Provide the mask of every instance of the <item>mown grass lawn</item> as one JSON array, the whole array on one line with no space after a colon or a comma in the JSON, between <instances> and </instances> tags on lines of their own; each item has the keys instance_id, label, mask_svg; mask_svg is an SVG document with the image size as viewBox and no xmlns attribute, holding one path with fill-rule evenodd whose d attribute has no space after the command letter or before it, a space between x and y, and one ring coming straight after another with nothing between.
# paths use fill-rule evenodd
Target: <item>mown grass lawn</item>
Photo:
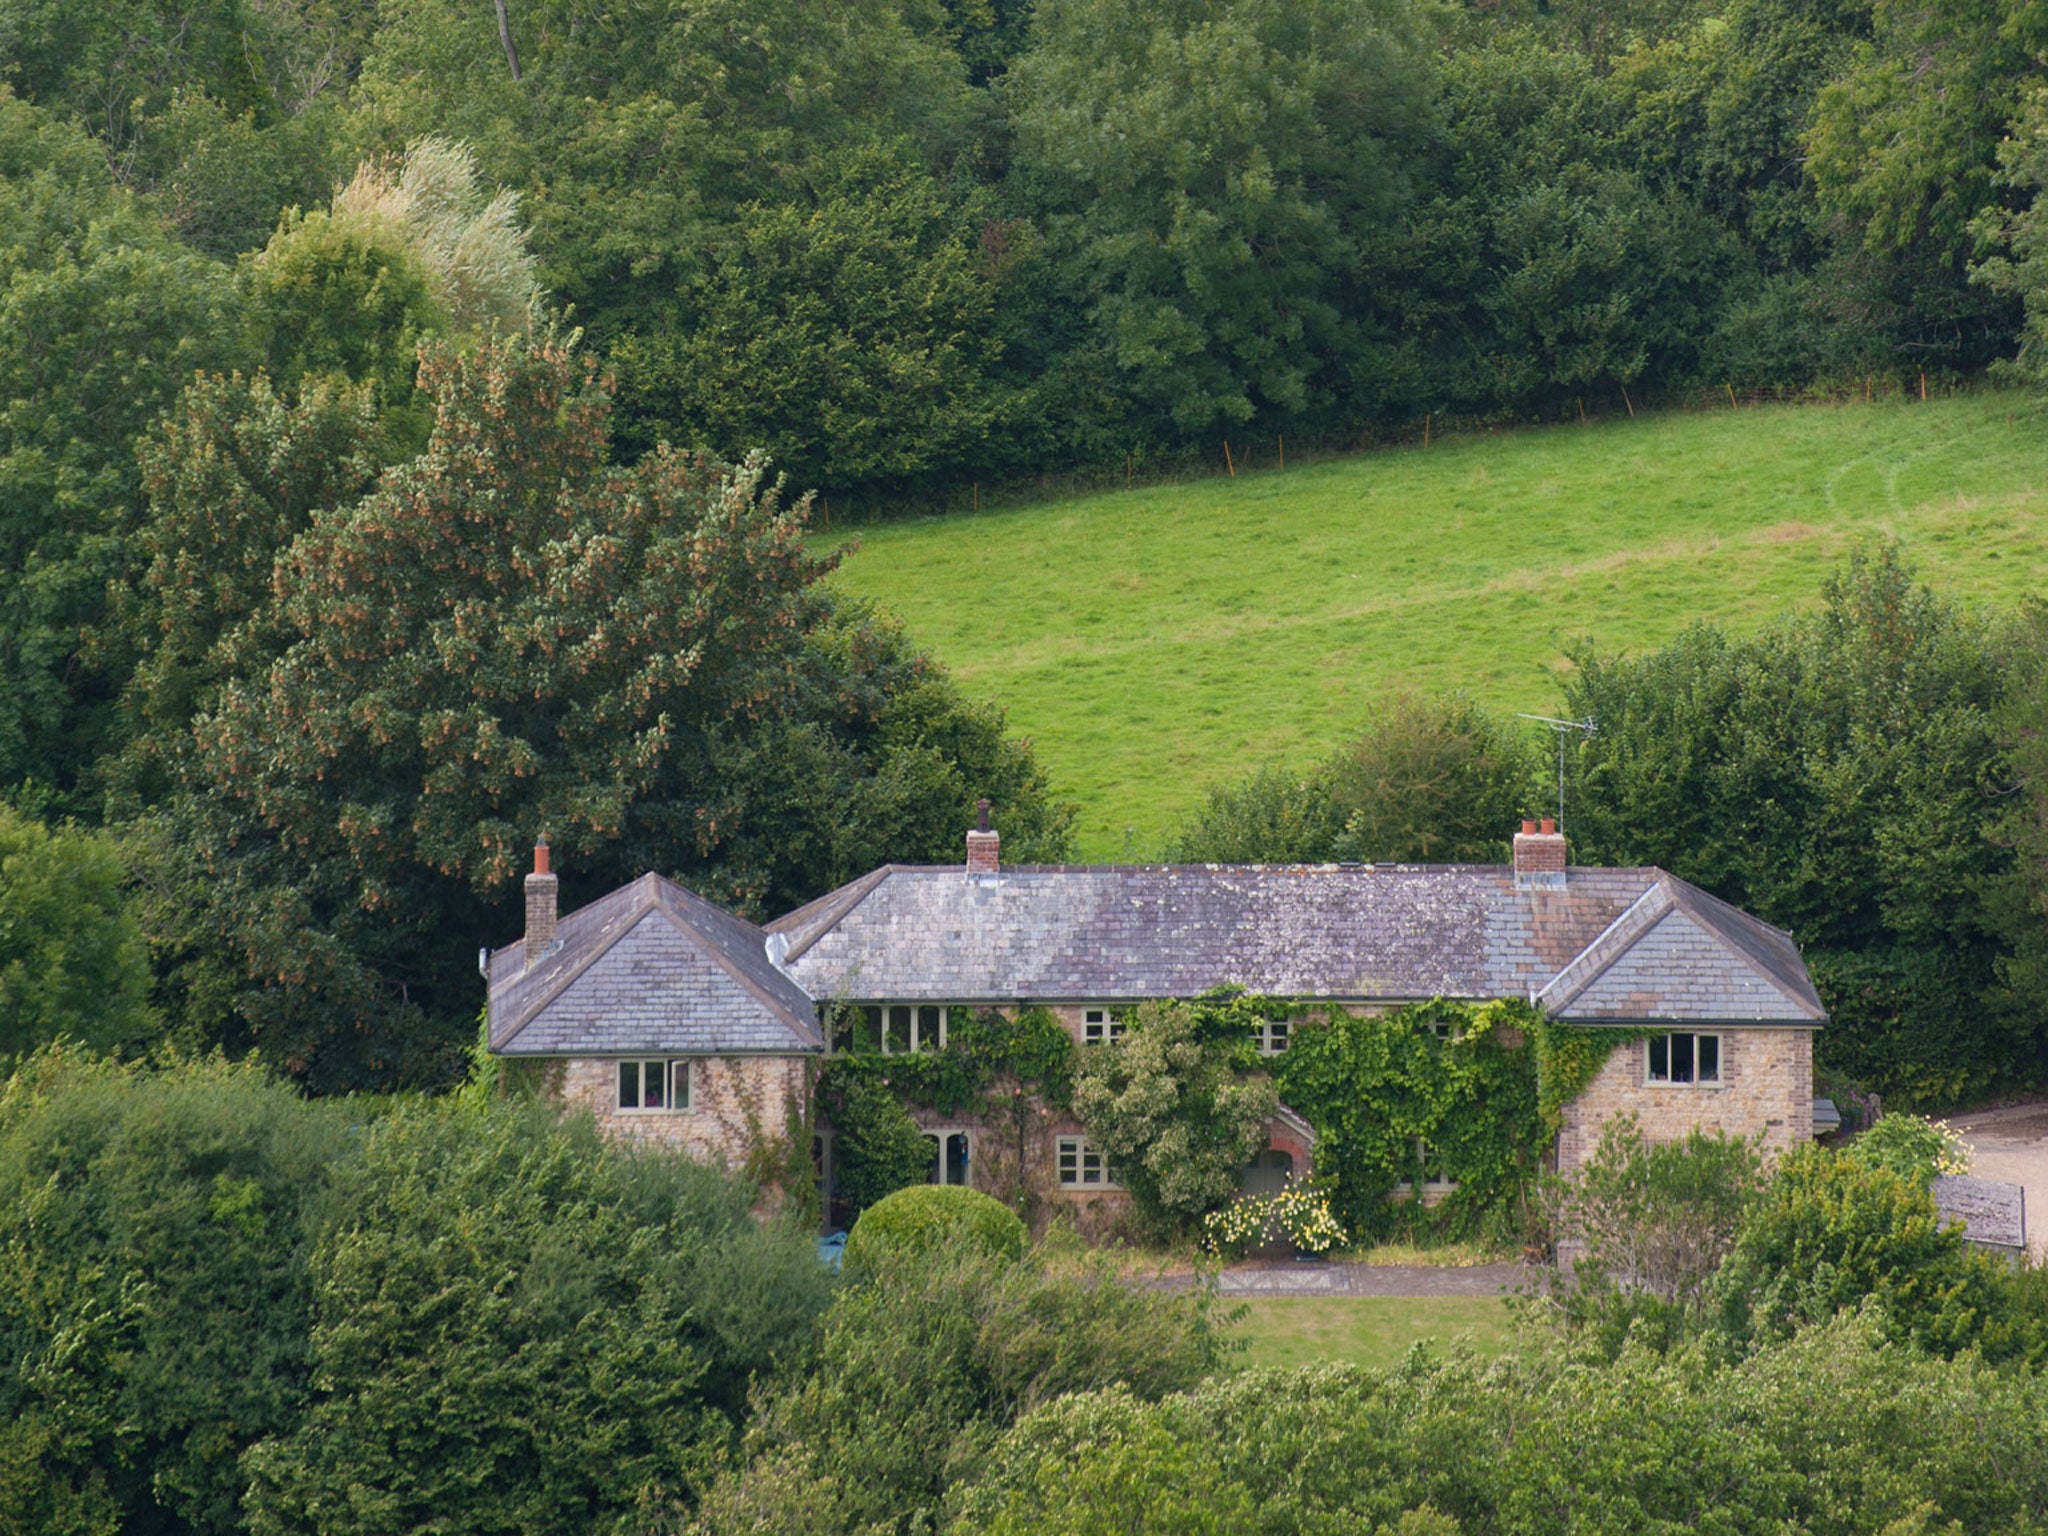
<instances>
[{"instance_id":1,"label":"mown grass lawn","mask_svg":"<svg viewBox=\"0 0 2048 1536\"><path fill-rule=\"evenodd\" d=\"M973 694L997 699L1081 812L1080 851L1085 858L1150 857L1208 786L1274 756L1305 760L1344 737L1387 691L1463 689L1494 707L1554 714L1564 646L1585 637L1610 650L1651 647L1698 618L1745 629L1814 600L1821 580L1860 538L1896 538L1927 579L1972 604L2002 603L2048 586L2048 433L2039 410L2021 395L1990 392L1932 402L1786 406L1461 436L1302 466L865 529L837 580L895 610Z\"/></svg>"},{"instance_id":2,"label":"mown grass lawn","mask_svg":"<svg viewBox=\"0 0 2048 1536\"><path fill-rule=\"evenodd\" d=\"M1237 1331L1249 1344L1239 1359L1245 1365L1289 1368L1325 1361L1345 1361L1381 1370L1396 1365L1415 1341L1428 1340L1436 1347L1447 1347L1462 1335L1482 1355L1498 1354L1512 1341L1516 1325L1503 1299L1477 1296L1395 1297L1261 1297L1246 1302L1247 1312Z\"/></svg>"}]
</instances>

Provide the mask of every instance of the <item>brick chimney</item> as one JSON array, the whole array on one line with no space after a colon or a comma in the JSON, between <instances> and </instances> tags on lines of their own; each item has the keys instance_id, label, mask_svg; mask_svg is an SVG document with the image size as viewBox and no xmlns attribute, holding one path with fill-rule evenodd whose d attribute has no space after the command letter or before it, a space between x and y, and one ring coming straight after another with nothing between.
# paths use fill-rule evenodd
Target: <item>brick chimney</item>
<instances>
[{"instance_id":1,"label":"brick chimney","mask_svg":"<svg viewBox=\"0 0 2048 1536\"><path fill-rule=\"evenodd\" d=\"M550 870L548 842L543 834L534 847L534 871L525 878L525 931L523 951L524 965L529 968L557 947L558 879Z\"/></svg>"},{"instance_id":2,"label":"brick chimney","mask_svg":"<svg viewBox=\"0 0 2048 1536\"><path fill-rule=\"evenodd\" d=\"M990 802L984 798L977 802L978 825L966 835L966 870L969 875L995 875L999 867L999 834L990 827Z\"/></svg>"},{"instance_id":3,"label":"brick chimney","mask_svg":"<svg viewBox=\"0 0 2048 1536\"><path fill-rule=\"evenodd\" d=\"M1514 881L1517 888L1562 888L1566 881L1566 842L1554 819L1544 818L1539 822L1524 819L1520 832L1513 838L1513 859Z\"/></svg>"}]
</instances>

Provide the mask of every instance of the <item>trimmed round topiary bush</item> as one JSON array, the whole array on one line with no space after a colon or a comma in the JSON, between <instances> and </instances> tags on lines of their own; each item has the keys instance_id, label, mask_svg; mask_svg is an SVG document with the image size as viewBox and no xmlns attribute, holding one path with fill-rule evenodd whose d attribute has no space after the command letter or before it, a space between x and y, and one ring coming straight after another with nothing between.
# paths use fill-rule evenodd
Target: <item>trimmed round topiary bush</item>
<instances>
[{"instance_id":1,"label":"trimmed round topiary bush","mask_svg":"<svg viewBox=\"0 0 2048 1536\"><path fill-rule=\"evenodd\" d=\"M849 1275L869 1272L884 1259L942 1249L953 1252L966 1247L1001 1259L1021 1258L1026 1240L1026 1228L1020 1218L1000 1202L983 1193L959 1186L920 1185L898 1190L868 1208L859 1216L845 1245L843 1264Z\"/></svg>"}]
</instances>

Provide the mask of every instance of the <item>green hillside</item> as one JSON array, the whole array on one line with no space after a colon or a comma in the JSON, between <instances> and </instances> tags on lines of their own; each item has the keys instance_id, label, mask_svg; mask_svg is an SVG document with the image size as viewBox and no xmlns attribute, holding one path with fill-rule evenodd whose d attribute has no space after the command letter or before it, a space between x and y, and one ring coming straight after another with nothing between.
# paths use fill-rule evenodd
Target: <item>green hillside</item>
<instances>
[{"instance_id":1,"label":"green hillside","mask_svg":"<svg viewBox=\"0 0 2048 1536\"><path fill-rule=\"evenodd\" d=\"M1150 855L1205 786L1273 755L1308 757L1345 734L1385 690L1464 688L1491 706L1544 713L1554 708L1562 643L1585 635L1612 649L1652 646L1695 619L1748 627L1813 600L1820 579L1859 537L1895 537L1928 580L1972 603L2004 602L2041 588L2048 568L2048 448L2036 410L2019 395L1988 393L1930 403L1784 407L1467 436L1287 469L866 529L837 579L895 610L971 691L1000 700L1081 812L1084 856Z\"/></svg>"}]
</instances>

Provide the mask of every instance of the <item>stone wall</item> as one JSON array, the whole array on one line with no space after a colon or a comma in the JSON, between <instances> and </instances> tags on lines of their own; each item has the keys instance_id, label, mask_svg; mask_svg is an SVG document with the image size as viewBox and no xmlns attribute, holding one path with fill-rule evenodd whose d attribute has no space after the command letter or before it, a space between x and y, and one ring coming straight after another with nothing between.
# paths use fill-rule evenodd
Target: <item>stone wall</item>
<instances>
[{"instance_id":1,"label":"stone wall","mask_svg":"<svg viewBox=\"0 0 2048 1536\"><path fill-rule=\"evenodd\" d=\"M1695 1128L1744 1137L1761 1136L1767 1157L1812 1140L1812 1030L1800 1028L1718 1029L1721 1041L1721 1085L1662 1085L1647 1082L1647 1040L1630 1040L1617 1047L1580 1097L1564 1109L1557 1147L1558 1172L1570 1174L1590 1160L1609 1119L1633 1111L1647 1140L1661 1143L1679 1140Z\"/></svg>"},{"instance_id":2,"label":"stone wall","mask_svg":"<svg viewBox=\"0 0 2048 1536\"><path fill-rule=\"evenodd\" d=\"M810 1086L812 1058L798 1055L693 1057L691 1107L685 1110L623 1111L617 1105L617 1061L611 1058L571 1059L564 1064L559 1093L565 1110L589 1109L605 1135L682 1150L701 1159L740 1167L757 1141L784 1136L793 1110L801 1114Z\"/></svg>"}]
</instances>

